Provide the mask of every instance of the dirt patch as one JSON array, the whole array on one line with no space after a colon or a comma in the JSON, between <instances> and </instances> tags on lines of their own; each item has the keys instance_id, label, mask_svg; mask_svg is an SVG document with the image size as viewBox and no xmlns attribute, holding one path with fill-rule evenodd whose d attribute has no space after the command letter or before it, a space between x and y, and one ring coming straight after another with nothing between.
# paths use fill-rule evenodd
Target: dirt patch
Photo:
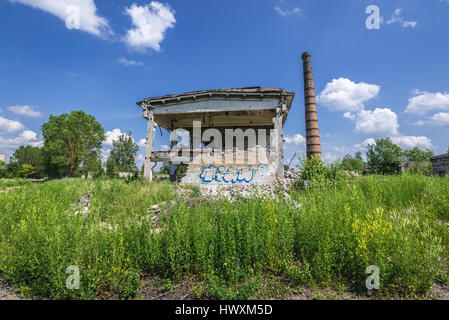
<instances>
[{"instance_id":1,"label":"dirt patch","mask_svg":"<svg viewBox=\"0 0 449 320\"><path fill-rule=\"evenodd\" d=\"M3 281L5 280L0 279L0 300L24 300L25 298L16 292Z\"/></svg>"}]
</instances>

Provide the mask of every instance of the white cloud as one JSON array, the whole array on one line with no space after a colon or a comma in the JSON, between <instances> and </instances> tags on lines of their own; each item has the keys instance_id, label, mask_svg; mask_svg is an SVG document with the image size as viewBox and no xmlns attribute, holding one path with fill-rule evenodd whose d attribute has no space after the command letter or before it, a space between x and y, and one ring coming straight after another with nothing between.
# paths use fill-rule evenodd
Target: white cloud
<instances>
[{"instance_id":1,"label":"white cloud","mask_svg":"<svg viewBox=\"0 0 449 320\"><path fill-rule=\"evenodd\" d=\"M431 119L435 125L444 126L449 125L449 113L440 112L432 116Z\"/></svg>"},{"instance_id":2,"label":"white cloud","mask_svg":"<svg viewBox=\"0 0 449 320\"><path fill-rule=\"evenodd\" d=\"M146 138L143 138L139 140L138 143L137 143L140 148L142 148L146 146Z\"/></svg>"},{"instance_id":3,"label":"white cloud","mask_svg":"<svg viewBox=\"0 0 449 320\"><path fill-rule=\"evenodd\" d=\"M410 27L415 28L417 25L417 21L404 21L402 24L403 27L405 28Z\"/></svg>"},{"instance_id":4,"label":"white cloud","mask_svg":"<svg viewBox=\"0 0 449 320\"><path fill-rule=\"evenodd\" d=\"M363 110L357 115L355 131L360 133L369 134L377 133L394 135L398 135L398 127L399 127L396 113L387 108L377 108L373 111Z\"/></svg>"},{"instance_id":5,"label":"white cloud","mask_svg":"<svg viewBox=\"0 0 449 320\"><path fill-rule=\"evenodd\" d=\"M274 9L279 15L283 16L287 16L295 14L300 14L302 10L300 8L296 7L290 10L284 10L282 9L278 6L277 5Z\"/></svg>"},{"instance_id":6,"label":"white cloud","mask_svg":"<svg viewBox=\"0 0 449 320\"><path fill-rule=\"evenodd\" d=\"M391 137L391 141L396 144L402 146L400 147L409 148L420 147L432 149L432 143L430 139L424 136L394 136L396 137Z\"/></svg>"},{"instance_id":7,"label":"white cloud","mask_svg":"<svg viewBox=\"0 0 449 320\"><path fill-rule=\"evenodd\" d=\"M123 40L130 48L140 52L146 52L147 49L153 49L160 52L160 44L164 39L167 28L173 28L176 22L173 11L168 4L163 4L154 0L150 4L141 6L134 4L130 7L125 9L126 14L131 17L134 28L127 31L127 33Z\"/></svg>"},{"instance_id":8,"label":"white cloud","mask_svg":"<svg viewBox=\"0 0 449 320\"><path fill-rule=\"evenodd\" d=\"M402 18L401 19L401 15L402 9L400 8L396 8L394 12L391 19L385 23L390 24L397 22L400 22Z\"/></svg>"},{"instance_id":9,"label":"white cloud","mask_svg":"<svg viewBox=\"0 0 449 320\"><path fill-rule=\"evenodd\" d=\"M286 136L284 137L285 143L289 144L300 145L305 145L306 141L305 137L300 134L294 134L296 135L289 137L291 136Z\"/></svg>"},{"instance_id":10,"label":"white cloud","mask_svg":"<svg viewBox=\"0 0 449 320\"><path fill-rule=\"evenodd\" d=\"M410 27L415 28L417 24L417 21L405 21L401 14L402 13L402 9L401 8L397 8L394 12L391 18L391 19L386 22L387 24L400 23L403 28L405 28Z\"/></svg>"},{"instance_id":11,"label":"white cloud","mask_svg":"<svg viewBox=\"0 0 449 320\"><path fill-rule=\"evenodd\" d=\"M0 136L0 150L12 150L10 151L17 149L20 145L26 145L24 146L30 145L34 147L40 147L43 145L43 141L39 139L37 133L34 132L30 130L24 130L19 136L12 138L5 138Z\"/></svg>"},{"instance_id":12,"label":"white cloud","mask_svg":"<svg viewBox=\"0 0 449 320\"><path fill-rule=\"evenodd\" d=\"M33 106L29 106L25 105L27 106L12 106L8 107L8 111L9 110L16 114L31 117L41 117L42 115L42 113L38 111L33 110Z\"/></svg>"},{"instance_id":13,"label":"white cloud","mask_svg":"<svg viewBox=\"0 0 449 320\"><path fill-rule=\"evenodd\" d=\"M170 147L167 145L161 145L161 149L162 151L166 151L170 150Z\"/></svg>"},{"instance_id":14,"label":"white cloud","mask_svg":"<svg viewBox=\"0 0 449 320\"><path fill-rule=\"evenodd\" d=\"M359 149L365 149L369 147L371 145L376 145L376 140L373 138L367 138L359 144L355 144L354 147L354 148Z\"/></svg>"},{"instance_id":15,"label":"white cloud","mask_svg":"<svg viewBox=\"0 0 449 320\"><path fill-rule=\"evenodd\" d=\"M356 119L356 115L350 112L345 112L343 115L343 117L351 120L355 120Z\"/></svg>"},{"instance_id":16,"label":"white cloud","mask_svg":"<svg viewBox=\"0 0 449 320\"><path fill-rule=\"evenodd\" d=\"M363 109L365 102L377 96L380 90L380 86L361 82L362 83L357 83L345 78L341 78L337 79L333 79L330 83L327 83L325 89L317 96L317 101L334 111L357 111Z\"/></svg>"},{"instance_id":17,"label":"white cloud","mask_svg":"<svg viewBox=\"0 0 449 320\"><path fill-rule=\"evenodd\" d=\"M116 128L111 131L107 131L105 135L106 137L106 141L105 139L104 144L109 145L107 146L112 146L114 141L118 140L121 135L125 134L126 137L129 134L121 132L121 130Z\"/></svg>"},{"instance_id":18,"label":"white cloud","mask_svg":"<svg viewBox=\"0 0 449 320\"><path fill-rule=\"evenodd\" d=\"M324 153L323 158L324 161L327 162L333 162L338 159L338 156L332 154L328 152L326 153Z\"/></svg>"},{"instance_id":19,"label":"white cloud","mask_svg":"<svg viewBox=\"0 0 449 320\"><path fill-rule=\"evenodd\" d=\"M9 132L7 133L13 132L24 129L24 128L23 124L19 122L14 120L10 120L0 116L0 132Z\"/></svg>"},{"instance_id":20,"label":"white cloud","mask_svg":"<svg viewBox=\"0 0 449 320\"><path fill-rule=\"evenodd\" d=\"M65 22L71 13L67 13L68 6L77 6L80 10L80 29L91 34L104 38L112 34L112 33L107 20L96 13L97 9L94 0L9 0L10 2L19 3L33 7L33 8L42 10L56 16Z\"/></svg>"},{"instance_id":21,"label":"white cloud","mask_svg":"<svg viewBox=\"0 0 449 320\"><path fill-rule=\"evenodd\" d=\"M121 64L127 66L144 66L144 63L139 61L129 60L123 57L118 60L118 62Z\"/></svg>"},{"instance_id":22,"label":"white cloud","mask_svg":"<svg viewBox=\"0 0 449 320\"><path fill-rule=\"evenodd\" d=\"M417 114L421 114L421 115L433 110L449 110L449 93L443 93L439 92L433 93L422 91L415 90L414 92L415 96L410 98L409 98L407 107L405 111L406 113Z\"/></svg>"}]
</instances>

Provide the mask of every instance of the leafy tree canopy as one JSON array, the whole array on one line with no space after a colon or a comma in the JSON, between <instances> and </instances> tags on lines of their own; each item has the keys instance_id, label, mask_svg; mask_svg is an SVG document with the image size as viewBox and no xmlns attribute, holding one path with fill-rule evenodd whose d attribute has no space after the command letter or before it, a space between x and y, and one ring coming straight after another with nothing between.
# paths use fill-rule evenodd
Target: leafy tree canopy
<instances>
[{"instance_id":1,"label":"leafy tree canopy","mask_svg":"<svg viewBox=\"0 0 449 320\"><path fill-rule=\"evenodd\" d=\"M113 142L113 147L111 151L108 159L106 165L109 175L115 175L119 172L134 172L138 171L135 161L137 150L138 152L139 148L132 138L131 131L126 134L122 134L117 140Z\"/></svg>"},{"instance_id":2,"label":"leafy tree canopy","mask_svg":"<svg viewBox=\"0 0 449 320\"><path fill-rule=\"evenodd\" d=\"M104 130L100 123L96 121L94 116L88 115L82 111L73 111L69 114L65 113L59 116L50 116L49 121L42 125L42 133L44 140L44 145L43 150L45 162L50 175L64 177L72 176L73 174L88 157L93 153L99 153L102 145L102 141L105 139Z\"/></svg>"},{"instance_id":3,"label":"leafy tree canopy","mask_svg":"<svg viewBox=\"0 0 449 320\"><path fill-rule=\"evenodd\" d=\"M357 172L361 172L366 167L366 163L362 160L361 152L356 152L355 156L353 158L350 154L345 155L345 156L341 162L341 168L345 170Z\"/></svg>"},{"instance_id":4,"label":"leafy tree canopy","mask_svg":"<svg viewBox=\"0 0 449 320\"><path fill-rule=\"evenodd\" d=\"M34 169L31 171L27 172L27 178L32 176L37 178L44 176L44 166L42 152L41 148L28 145L29 146L21 146L15 151L11 160L17 162L21 169L24 165L28 165Z\"/></svg>"},{"instance_id":5,"label":"leafy tree canopy","mask_svg":"<svg viewBox=\"0 0 449 320\"><path fill-rule=\"evenodd\" d=\"M379 172L385 174L389 174L396 173L399 165L403 158L404 153L402 149L391 141L390 139L377 139L375 145L369 145L367 153L368 166L378 168Z\"/></svg>"},{"instance_id":6,"label":"leafy tree canopy","mask_svg":"<svg viewBox=\"0 0 449 320\"><path fill-rule=\"evenodd\" d=\"M430 158L434 156L434 152L428 149L424 151L420 149L417 147L408 150L404 150L404 160L407 161L428 161L431 159Z\"/></svg>"}]
</instances>

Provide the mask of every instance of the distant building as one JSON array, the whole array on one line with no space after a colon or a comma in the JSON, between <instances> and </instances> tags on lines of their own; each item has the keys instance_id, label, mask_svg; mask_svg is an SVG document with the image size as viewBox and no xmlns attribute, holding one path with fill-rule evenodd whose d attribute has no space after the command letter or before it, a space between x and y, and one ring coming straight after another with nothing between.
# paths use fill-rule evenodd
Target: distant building
<instances>
[{"instance_id":1,"label":"distant building","mask_svg":"<svg viewBox=\"0 0 449 320\"><path fill-rule=\"evenodd\" d=\"M130 172L120 172L118 174L120 179L121 178L128 178L133 177L134 173Z\"/></svg>"},{"instance_id":2,"label":"distant building","mask_svg":"<svg viewBox=\"0 0 449 320\"><path fill-rule=\"evenodd\" d=\"M6 162L6 154L0 153L0 161L2 161Z\"/></svg>"},{"instance_id":3,"label":"distant building","mask_svg":"<svg viewBox=\"0 0 449 320\"><path fill-rule=\"evenodd\" d=\"M406 162L401 162L399 166L399 171L402 173L408 173L406 172L410 169L408 168L414 168L424 165L426 166L431 164L430 162L426 161L404 161Z\"/></svg>"},{"instance_id":4,"label":"distant building","mask_svg":"<svg viewBox=\"0 0 449 320\"><path fill-rule=\"evenodd\" d=\"M432 164L433 168L435 174L438 175L442 176L449 173L449 153L433 157L430 160Z\"/></svg>"}]
</instances>

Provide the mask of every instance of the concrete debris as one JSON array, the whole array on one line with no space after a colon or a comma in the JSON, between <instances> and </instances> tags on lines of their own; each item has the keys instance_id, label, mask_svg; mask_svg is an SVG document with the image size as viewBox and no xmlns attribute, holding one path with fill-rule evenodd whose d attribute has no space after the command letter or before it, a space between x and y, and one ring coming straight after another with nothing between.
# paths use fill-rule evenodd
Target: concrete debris
<instances>
[{"instance_id":1,"label":"concrete debris","mask_svg":"<svg viewBox=\"0 0 449 320\"><path fill-rule=\"evenodd\" d=\"M75 215L77 215L81 213L85 216L83 217L86 218L88 213L90 209L90 198L93 197L89 194L85 196L80 198L79 198L74 206L75 211Z\"/></svg>"},{"instance_id":2,"label":"concrete debris","mask_svg":"<svg viewBox=\"0 0 449 320\"><path fill-rule=\"evenodd\" d=\"M209 198L226 197L232 202L242 198L263 198L261 197L278 198L281 194L287 202L291 202L294 207L301 210L301 204L291 199L290 192L293 183L300 178L300 171L290 168L285 171L285 177L282 179L277 179L271 183L255 185L253 184L243 184L221 185L200 185L201 196L204 198ZM185 191L180 190L182 194L185 198L190 199L190 197L187 197Z\"/></svg>"}]
</instances>

